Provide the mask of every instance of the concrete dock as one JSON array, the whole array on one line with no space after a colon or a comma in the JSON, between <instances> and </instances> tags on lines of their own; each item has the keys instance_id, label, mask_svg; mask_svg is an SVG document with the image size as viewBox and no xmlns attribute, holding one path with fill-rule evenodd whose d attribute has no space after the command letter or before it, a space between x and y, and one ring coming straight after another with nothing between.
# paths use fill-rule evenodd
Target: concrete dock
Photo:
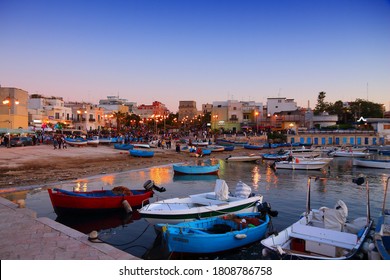
<instances>
[{"instance_id":1,"label":"concrete dock","mask_svg":"<svg viewBox=\"0 0 390 280\"><path fill-rule=\"evenodd\" d=\"M87 235L70 228L45 217L38 218L35 212L25 208L21 208L16 204L4 198L0 197L0 259L3 260L132 260L137 260L138 258L107 244L90 242Z\"/></svg>"}]
</instances>

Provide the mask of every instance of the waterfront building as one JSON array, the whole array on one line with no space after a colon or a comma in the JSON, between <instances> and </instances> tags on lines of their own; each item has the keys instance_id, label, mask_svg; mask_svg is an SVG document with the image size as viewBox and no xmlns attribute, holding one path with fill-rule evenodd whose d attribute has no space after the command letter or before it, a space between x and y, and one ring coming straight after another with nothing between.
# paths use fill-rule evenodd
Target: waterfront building
<instances>
[{"instance_id":1,"label":"waterfront building","mask_svg":"<svg viewBox=\"0 0 390 280\"><path fill-rule=\"evenodd\" d=\"M0 87L0 126L3 132L21 128L24 129L28 129L28 92L21 89L10 87Z\"/></svg>"},{"instance_id":2,"label":"waterfront building","mask_svg":"<svg viewBox=\"0 0 390 280\"><path fill-rule=\"evenodd\" d=\"M66 107L64 101L62 97L53 97L55 96L48 97L38 94L33 94L29 96L28 104L29 124L32 129L37 130L41 130L46 127L54 127L58 122L62 123L67 126L72 126L72 112L71 108Z\"/></svg>"},{"instance_id":3,"label":"waterfront building","mask_svg":"<svg viewBox=\"0 0 390 280\"><path fill-rule=\"evenodd\" d=\"M284 97L278 97L276 98L267 98L267 116L271 116L280 113L280 112L295 111L298 109L297 104L294 100L295 99L288 99Z\"/></svg>"},{"instance_id":4,"label":"waterfront building","mask_svg":"<svg viewBox=\"0 0 390 280\"><path fill-rule=\"evenodd\" d=\"M198 116L199 114L199 113L196 106L196 101L179 101L179 103L178 120L180 121L192 119Z\"/></svg>"},{"instance_id":5,"label":"waterfront building","mask_svg":"<svg viewBox=\"0 0 390 280\"><path fill-rule=\"evenodd\" d=\"M139 115L140 117L144 122L153 119L156 121L160 119L164 119L169 115L169 111L166 106L162 103L158 101L154 101L151 105L147 105L143 104L138 106L135 111L135 114Z\"/></svg>"},{"instance_id":6,"label":"waterfront building","mask_svg":"<svg viewBox=\"0 0 390 280\"><path fill-rule=\"evenodd\" d=\"M102 107L90 103L82 102L69 102L64 105L71 110L71 119L72 123L70 127L75 129L80 130L85 132L95 130L101 130L105 127L110 127L114 126L113 122L114 116L110 114Z\"/></svg>"},{"instance_id":7,"label":"waterfront building","mask_svg":"<svg viewBox=\"0 0 390 280\"><path fill-rule=\"evenodd\" d=\"M99 100L99 107L100 107L104 108L107 114L111 114L114 112L128 113L132 113L133 112L135 107L136 107L136 103L134 102L129 102L127 99L119 98L119 96L107 96L107 99L103 99Z\"/></svg>"},{"instance_id":8,"label":"waterfront building","mask_svg":"<svg viewBox=\"0 0 390 280\"><path fill-rule=\"evenodd\" d=\"M212 111L213 105L208 103L204 104L202 104L202 114L204 115L208 113L210 113L211 115Z\"/></svg>"},{"instance_id":9,"label":"waterfront building","mask_svg":"<svg viewBox=\"0 0 390 280\"><path fill-rule=\"evenodd\" d=\"M309 131L302 131L297 134L287 134L287 142L292 144L296 143L307 144L318 146L348 146L361 145L365 146L374 145L380 145L384 139L379 136L376 132L372 130L368 131L350 130L313 130Z\"/></svg>"}]
</instances>

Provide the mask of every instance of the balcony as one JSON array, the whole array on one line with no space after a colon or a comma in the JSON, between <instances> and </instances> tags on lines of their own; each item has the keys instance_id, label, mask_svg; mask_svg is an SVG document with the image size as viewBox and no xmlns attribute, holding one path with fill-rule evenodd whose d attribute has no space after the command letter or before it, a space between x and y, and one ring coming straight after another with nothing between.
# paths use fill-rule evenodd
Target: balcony
<instances>
[{"instance_id":1,"label":"balcony","mask_svg":"<svg viewBox=\"0 0 390 280\"><path fill-rule=\"evenodd\" d=\"M91 118L87 120L90 122L95 122L97 120L93 118Z\"/></svg>"}]
</instances>

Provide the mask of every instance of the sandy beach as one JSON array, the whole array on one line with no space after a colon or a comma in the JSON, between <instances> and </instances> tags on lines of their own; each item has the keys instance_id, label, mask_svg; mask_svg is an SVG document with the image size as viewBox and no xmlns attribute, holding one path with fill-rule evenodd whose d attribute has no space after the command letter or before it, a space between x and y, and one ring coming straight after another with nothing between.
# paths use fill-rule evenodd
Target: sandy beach
<instances>
[{"instance_id":1,"label":"sandy beach","mask_svg":"<svg viewBox=\"0 0 390 280\"><path fill-rule=\"evenodd\" d=\"M53 182L72 180L102 174L114 173L166 164L190 161L195 159L187 152L183 152L177 153L174 148L169 150L157 148L150 149L156 152L153 158L137 158L130 156L128 152L115 149L111 146L101 145L97 147L68 147L67 149L55 150L52 145L39 145L37 146L15 147L10 148L0 147L0 191L4 191L9 188L16 188L26 186L42 185ZM252 151L237 147L234 151L214 153L211 157L223 159L230 155L242 155L254 153Z\"/></svg>"}]
</instances>

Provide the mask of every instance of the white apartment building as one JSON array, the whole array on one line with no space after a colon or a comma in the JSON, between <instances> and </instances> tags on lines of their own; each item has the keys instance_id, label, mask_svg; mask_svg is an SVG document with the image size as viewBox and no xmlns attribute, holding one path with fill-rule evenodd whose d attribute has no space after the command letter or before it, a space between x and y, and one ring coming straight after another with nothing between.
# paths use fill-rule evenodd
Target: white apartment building
<instances>
[{"instance_id":1,"label":"white apartment building","mask_svg":"<svg viewBox=\"0 0 390 280\"><path fill-rule=\"evenodd\" d=\"M295 99L288 99L284 97L279 97L277 98L267 98L267 115L270 116L282 112L292 111L296 111L298 109L297 104L294 100Z\"/></svg>"},{"instance_id":2,"label":"white apartment building","mask_svg":"<svg viewBox=\"0 0 390 280\"><path fill-rule=\"evenodd\" d=\"M28 107L29 123L30 127L41 128L44 123L49 124L55 124L59 122L64 123L70 125L72 122L72 112L71 108L66 107L62 97L46 97L39 94L32 94L29 98L28 103Z\"/></svg>"},{"instance_id":3,"label":"white apartment building","mask_svg":"<svg viewBox=\"0 0 390 280\"><path fill-rule=\"evenodd\" d=\"M126 99L119 98L119 96L107 96L107 99L103 99L99 100L99 107L100 107L104 108L107 113L119 112L126 113L132 113L134 109L137 106L135 102L130 102Z\"/></svg>"}]
</instances>

